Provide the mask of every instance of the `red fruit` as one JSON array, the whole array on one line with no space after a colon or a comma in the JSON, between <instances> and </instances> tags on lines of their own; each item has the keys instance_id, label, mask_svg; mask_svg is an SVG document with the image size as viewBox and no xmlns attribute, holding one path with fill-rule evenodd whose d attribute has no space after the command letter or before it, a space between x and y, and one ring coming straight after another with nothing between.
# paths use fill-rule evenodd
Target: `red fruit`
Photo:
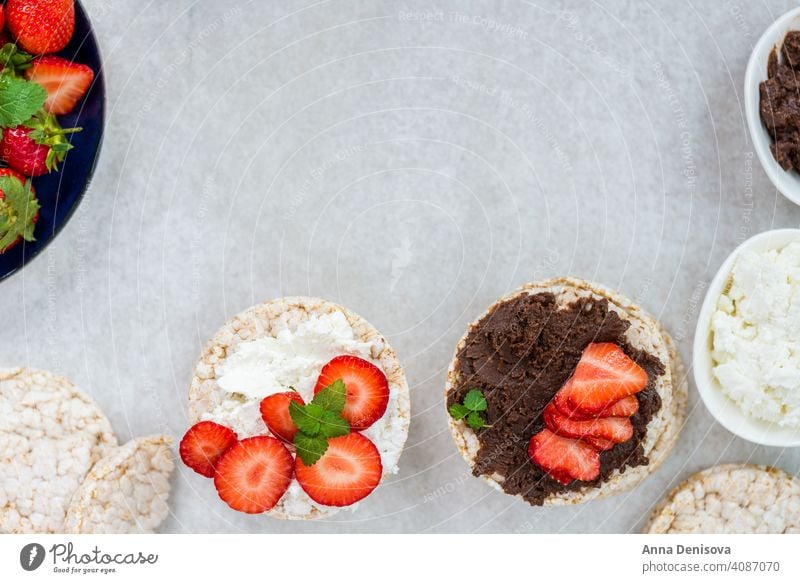
<instances>
[{"instance_id":1,"label":"red fruit","mask_svg":"<svg viewBox=\"0 0 800 583\"><path fill-rule=\"evenodd\" d=\"M41 85L47 91L48 96L44 106L47 111L56 115L66 114L72 111L89 89L94 78L94 71L89 67L57 56L50 55L36 58L25 72L26 79Z\"/></svg>"},{"instance_id":2,"label":"red fruit","mask_svg":"<svg viewBox=\"0 0 800 583\"><path fill-rule=\"evenodd\" d=\"M5 36L5 34L3 30L2 30L5 24L5 20L4 7L1 3L0 5L0 35Z\"/></svg>"},{"instance_id":3,"label":"red fruit","mask_svg":"<svg viewBox=\"0 0 800 583\"><path fill-rule=\"evenodd\" d=\"M343 355L334 358L323 367L314 389L315 394L339 379L344 381L346 389L346 402L342 415L349 423L354 430L365 429L382 417L386 410L389 398L389 388L386 376L379 368L367 361L354 356Z\"/></svg>"},{"instance_id":4,"label":"red fruit","mask_svg":"<svg viewBox=\"0 0 800 583\"><path fill-rule=\"evenodd\" d=\"M563 411L579 410L588 415L598 415L611 405L644 389L648 382L647 373L624 353L620 347L612 343L592 343L586 347L573 374L556 396L559 408Z\"/></svg>"},{"instance_id":5,"label":"red fruit","mask_svg":"<svg viewBox=\"0 0 800 583\"><path fill-rule=\"evenodd\" d=\"M62 129L53 114L44 114L33 118L24 126L17 126L3 129L0 145L0 156L9 166L27 176L38 176L56 169L67 153L72 147L64 135L78 131L82 128Z\"/></svg>"},{"instance_id":6,"label":"red fruit","mask_svg":"<svg viewBox=\"0 0 800 583\"><path fill-rule=\"evenodd\" d=\"M179 445L179 452L184 464L205 477L213 477L215 473L215 468L219 460L226 451L238 441L237 435L229 428L210 421L201 421L190 428L184 436Z\"/></svg>"},{"instance_id":7,"label":"red fruit","mask_svg":"<svg viewBox=\"0 0 800 583\"><path fill-rule=\"evenodd\" d=\"M591 481L598 477L600 472L600 464L599 453L589 445L577 440L560 436L547 429L545 429L531 438L528 448L528 454L532 461L541 467L552 477L564 485L569 484L572 480Z\"/></svg>"},{"instance_id":8,"label":"red fruit","mask_svg":"<svg viewBox=\"0 0 800 583\"><path fill-rule=\"evenodd\" d=\"M609 450L613 448L617 443L613 441L605 439L592 436L584 436L581 440L588 444L592 447L599 452Z\"/></svg>"},{"instance_id":9,"label":"red fruit","mask_svg":"<svg viewBox=\"0 0 800 583\"><path fill-rule=\"evenodd\" d=\"M34 241L33 228L39 218L39 206L34 187L30 184L30 198L29 205L24 209L25 217L19 210L14 208L6 202L7 196L0 188L0 255L6 252L24 240ZM22 187L27 187L25 177L11 168L0 168L0 177L8 177L16 179Z\"/></svg>"},{"instance_id":10,"label":"red fruit","mask_svg":"<svg viewBox=\"0 0 800 583\"><path fill-rule=\"evenodd\" d=\"M630 395L608 406L598 413L594 415L580 409L574 409L570 410L570 405L559 391L553 401L553 402L562 414L574 419L579 419L584 420L599 417L630 417L638 411L639 403L635 395Z\"/></svg>"},{"instance_id":11,"label":"red fruit","mask_svg":"<svg viewBox=\"0 0 800 583\"><path fill-rule=\"evenodd\" d=\"M0 167L0 177L5 176L16 178L20 183L24 185L27 179L25 176L11 168L4 167Z\"/></svg>"},{"instance_id":12,"label":"red fruit","mask_svg":"<svg viewBox=\"0 0 800 583\"><path fill-rule=\"evenodd\" d=\"M7 0L5 8L5 19L9 30L23 49L29 53L40 54L57 52L66 47L74 32L75 20L74 0Z\"/></svg>"},{"instance_id":13,"label":"red fruit","mask_svg":"<svg viewBox=\"0 0 800 583\"><path fill-rule=\"evenodd\" d=\"M11 167L28 176L38 176L49 172L46 160L50 150L47 146L38 144L28 137L32 129L23 126L3 129L2 141L0 139L0 155Z\"/></svg>"},{"instance_id":14,"label":"red fruit","mask_svg":"<svg viewBox=\"0 0 800 583\"><path fill-rule=\"evenodd\" d=\"M563 436L579 439L588 436L596 437L620 443L627 441L633 436L633 427L629 417L609 417L584 420L576 420L562 414L552 402L543 411L543 418L548 429Z\"/></svg>"},{"instance_id":15,"label":"red fruit","mask_svg":"<svg viewBox=\"0 0 800 583\"><path fill-rule=\"evenodd\" d=\"M285 493L291 481L294 461L289 451L279 440L268 436L258 436L245 439L232 446L219 460L214 478L214 483L220 498L233 509L241 512L253 514L265 512L273 508Z\"/></svg>"},{"instance_id":16,"label":"red fruit","mask_svg":"<svg viewBox=\"0 0 800 583\"><path fill-rule=\"evenodd\" d=\"M260 408L261 416L271 433L277 437L287 442L293 442L297 428L289 413L289 407L292 400L302 405L305 404L301 396L296 391L289 391L268 396L261 401Z\"/></svg>"},{"instance_id":17,"label":"red fruit","mask_svg":"<svg viewBox=\"0 0 800 583\"><path fill-rule=\"evenodd\" d=\"M380 455L376 447L369 439L358 433L351 433L345 436L330 439L326 453L312 466L306 466L298 455L295 461L295 475L301 487L312 499L321 504L331 506L348 506L368 496L378 485L382 476L382 465Z\"/></svg>"}]
</instances>

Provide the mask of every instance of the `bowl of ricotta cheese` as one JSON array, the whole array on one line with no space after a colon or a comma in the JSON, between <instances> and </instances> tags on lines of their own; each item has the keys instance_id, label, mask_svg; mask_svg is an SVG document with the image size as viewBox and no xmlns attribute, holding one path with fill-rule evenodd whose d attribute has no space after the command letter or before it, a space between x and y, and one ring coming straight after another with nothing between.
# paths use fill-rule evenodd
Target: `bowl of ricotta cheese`
<instances>
[{"instance_id":1,"label":"bowl of ricotta cheese","mask_svg":"<svg viewBox=\"0 0 800 583\"><path fill-rule=\"evenodd\" d=\"M726 260L710 284L699 316L694 343L694 375L698 390L706 406L719 423L733 433L749 441L765 445L788 447L800 446L800 229L780 229L759 234L742 243Z\"/></svg>"}]
</instances>

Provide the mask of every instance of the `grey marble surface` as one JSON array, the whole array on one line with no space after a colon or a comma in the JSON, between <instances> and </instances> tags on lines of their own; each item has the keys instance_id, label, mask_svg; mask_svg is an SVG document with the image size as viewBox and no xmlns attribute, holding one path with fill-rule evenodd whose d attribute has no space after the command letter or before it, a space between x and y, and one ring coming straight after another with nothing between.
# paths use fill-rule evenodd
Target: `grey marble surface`
<instances>
[{"instance_id":1,"label":"grey marble surface","mask_svg":"<svg viewBox=\"0 0 800 583\"><path fill-rule=\"evenodd\" d=\"M569 273L614 286L656 314L675 336L688 363L699 304L715 270L740 240L766 229L798 225L800 210L775 192L754 156L743 118L742 82L751 47L770 22L796 4L792 1L478 1L156 2L86 0L106 59L109 115L99 167L87 199L54 244L20 274L0 284L0 364L48 368L70 377L102 404L121 440L155 432L184 433L188 379L202 345L228 317L261 300L289 294L317 295L342 303L374 322L398 351L412 387L413 420L400 472L353 512L320 523L288 523L233 513L219 501L210 483L182 467L175 475L168 532L637 532L652 507L670 487L691 473L720 462L773 463L797 474L800 451L755 446L736 438L714 422L691 387L690 417L673 454L660 470L630 494L573 508L542 510L495 492L469 474L447 431L441 391L453 348L467 325L498 297L528 280Z\"/></svg>"}]
</instances>

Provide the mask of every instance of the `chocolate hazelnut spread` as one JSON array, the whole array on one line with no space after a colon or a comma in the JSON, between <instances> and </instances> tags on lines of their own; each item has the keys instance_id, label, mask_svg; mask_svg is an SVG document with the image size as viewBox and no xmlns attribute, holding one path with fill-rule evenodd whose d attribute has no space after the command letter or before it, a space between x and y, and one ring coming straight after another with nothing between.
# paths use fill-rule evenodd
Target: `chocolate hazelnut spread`
<instances>
[{"instance_id":1,"label":"chocolate hazelnut spread","mask_svg":"<svg viewBox=\"0 0 800 583\"><path fill-rule=\"evenodd\" d=\"M772 136L773 142L770 147L773 156L784 170L800 170L800 31L791 31L786 34L780 52L782 57L779 61L778 52L773 48L768 60L767 73L768 79L759 85L760 97L760 116L768 132Z\"/></svg>"},{"instance_id":2,"label":"chocolate hazelnut spread","mask_svg":"<svg viewBox=\"0 0 800 583\"><path fill-rule=\"evenodd\" d=\"M471 329L463 349L457 355L458 376L455 385L448 393L448 406L460 401L471 388L481 389L488 403L487 421L490 426L476 432L480 446L473 472L476 476L497 474L503 477L502 486L505 492L521 496L532 505L541 505L551 493L601 486L614 471L649 464L643 448L649 422L661 407L661 400L655 388L655 380L665 372L664 364L657 358L628 344L624 333L631 324L609 308L606 299L582 298L560 309L552 293L533 294L522 294L497 306ZM590 482L574 481L565 487L529 459L527 449L530 438L543 429L542 411L572 374L585 347L592 342L614 342L647 372L649 383L638 395L639 410L631 419L634 429L633 438L600 454L601 470L598 478Z\"/></svg>"}]
</instances>

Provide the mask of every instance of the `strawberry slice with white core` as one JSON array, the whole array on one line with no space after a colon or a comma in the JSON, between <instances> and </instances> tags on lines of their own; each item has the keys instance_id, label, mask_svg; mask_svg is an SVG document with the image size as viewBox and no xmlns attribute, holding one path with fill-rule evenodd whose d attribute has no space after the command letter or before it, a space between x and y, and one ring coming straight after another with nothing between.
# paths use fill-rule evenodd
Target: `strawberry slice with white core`
<instances>
[{"instance_id":1,"label":"strawberry slice with white core","mask_svg":"<svg viewBox=\"0 0 800 583\"><path fill-rule=\"evenodd\" d=\"M302 398L296 391L288 391L267 396L261 401L260 410L262 418L271 433L282 440L291 443L298 429L291 417L289 411L290 402L294 401L301 405L305 404Z\"/></svg>"},{"instance_id":2,"label":"strawberry slice with white core","mask_svg":"<svg viewBox=\"0 0 800 583\"><path fill-rule=\"evenodd\" d=\"M386 410L389 399L389 388L388 381L384 373L375 365L358 357L346 355L336 357L326 364L322 369L314 390L315 394L340 378L345 384L346 392L345 406L341 416L356 430L365 429L383 416Z\"/></svg>"},{"instance_id":3,"label":"strawberry slice with white core","mask_svg":"<svg viewBox=\"0 0 800 583\"><path fill-rule=\"evenodd\" d=\"M48 96L44 105L45 109L52 114L59 115L70 113L88 91L94 79L94 73L92 69L84 64L76 63L54 55L47 55L38 58L33 61L30 68L25 71L25 77L29 80L42 86L47 92Z\"/></svg>"},{"instance_id":4,"label":"strawberry slice with white core","mask_svg":"<svg viewBox=\"0 0 800 583\"><path fill-rule=\"evenodd\" d=\"M560 435L578 439L590 436L619 443L629 440L633 435L633 427L629 417L609 417L584 420L576 420L562 414L552 402L543 411L543 418L548 429Z\"/></svg>"},{"instance_id":5,"label":"strawberry slice with white core","mask_svg":"<svg viewBox=\"0 0 800 583\"><path fill-rule=\"evenodd\" d=\"M600 464L599 453L589 445L581 441L557 435L547 428L532 437L529 443L528 452L530 459L544 470L552 477L564 485L571 483L573 480L590 481L598 477L600 472Z\"/></svg>"},{"instance_id":6,"label":"strawberry slice with white core","mask_svg":"<svg viewBox=\"0 0 800 583\"><path fill-rule=\"evenodd\" d=\"M289 451L278 439L267 436L258 436L245 439L232 446L219 460L214 478L214 484L221 499L233 509L240 512L254 514L266 512L276 505L288 488L292 478L294 461Z\"/></svg>"},{"instance_id":7,"label":"strawberry slice with white core","mask_svg":"<svg viewBox=\"0 0 800 583\"><path fill-rule=\"evenodd\" d=\"M181 440L179 447L180 456L184 464L205 477L214 477L216 464L223 454L238 441L236 433L229 428L210 421L201 421L190 428Z\"/></svg>"},{"instance_id":8,"label":"strawberry slice with white core","mask_svg":"<svg viewBox=\"0 0 800 583\"><path fill-rule=\"evenodd\" d=\"M327 451L317 462L307 467L298 455L295 461L295 472L296 478L303 490L315 501L323 505L340 507L352 505L369 495L379 485L382 475L382 465L379 450L369 439L358 433L351 433L345 436L329 439Z\"/></svg>"},{"instance_id":9,"label":"strawberry slice with white core","mask_svg":"<svg viewBox=\"0 0 800 583\"><path fill-rule=\"evenodd\" d=\"M634 395L644 389L648 382L647 373L623 352L620 347L612 343L592 343L586 347L572 376L555 397L560 400L559 409L566 411L580 410L588 415L598 415L611 405L630 395Z\"/></svg>"}]
</instances>

